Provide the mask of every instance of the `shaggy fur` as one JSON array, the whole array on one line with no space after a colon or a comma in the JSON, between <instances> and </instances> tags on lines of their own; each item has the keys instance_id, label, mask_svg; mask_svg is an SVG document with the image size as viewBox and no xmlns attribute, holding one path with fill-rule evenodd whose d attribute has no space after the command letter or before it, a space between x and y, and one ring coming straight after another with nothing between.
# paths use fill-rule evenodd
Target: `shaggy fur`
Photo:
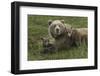
<instances>
[{"instance_id":1,"label":"shaggy fur","mask_svg":"<svg viewBox=\"0 0 100 76\"><path fill-rule=\"evenodd\" d=\"M69 37L68 36L68 32L67 31L69 30L69 26L67 29L65 22L64 24L64 20L53 20L55 21L50 20L48 21L49 27L48 31L49 29L49 33L51 36L52 37L55 39L55 42L54 42L57 50L66 48L66 49L70 47L71 45L71 43L69 42L71 42Z\"/></svg>"},{"instance_id":2,"label":"shaggy fur","mask_svg":"<svg viewBox=\"0 0 100 76\"><path fill-rule=\"evenodd\" d=\"M49 39L47 38L41 38L42 42L43 49L42 53L46 54L47 53L51 53L55 52L55 48L54 44L50 43Z\"/></svg>"},{"instance_id":3,"label":"shaggy fur","mask_svg":"<svg viewBox=\"0 0 100 76\"><path fill-rule=\"evenodd\" d=\"M69 36L73 44L80 45L83 43L87 44L88 40L87 42L88 31L87 28L74 28L68 32L68 36Z\"/></svg>"}]
</instances>

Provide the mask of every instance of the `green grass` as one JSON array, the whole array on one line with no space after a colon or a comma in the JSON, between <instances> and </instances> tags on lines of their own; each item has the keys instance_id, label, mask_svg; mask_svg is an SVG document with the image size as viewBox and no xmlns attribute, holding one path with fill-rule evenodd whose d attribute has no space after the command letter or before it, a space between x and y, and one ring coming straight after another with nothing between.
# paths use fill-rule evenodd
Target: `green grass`
<instances>
[{"instance_id":1,"label":"green grass","mask_svg":"<svg viewBox=\"0 0 100 76\"><path fill-rule=\"evenodd\" d=\"M67 16L66 17L60 16L49 16L33 15L28 15L28 60L50 60L54 59L52 60L57 59L72 59L87 58L88 56L88 49L87 51L88 47L83 45L82 45L79 47L71 47L70 49L66 50L62 50L52 54L48 53L47 54L43 54L39 53L44 50L43 49L41 41L41 39L39 38L44 37L49 37L48 32L48 21L49 19L56 20L54 19L58 19L62 20L61 19L65 20L65 23L67 23L71 25L73 26L71 27L78 27L76 28L83 27L87 27L87 17L75 17L71 16L73 17Z\"/></svg>"}]
</instances>

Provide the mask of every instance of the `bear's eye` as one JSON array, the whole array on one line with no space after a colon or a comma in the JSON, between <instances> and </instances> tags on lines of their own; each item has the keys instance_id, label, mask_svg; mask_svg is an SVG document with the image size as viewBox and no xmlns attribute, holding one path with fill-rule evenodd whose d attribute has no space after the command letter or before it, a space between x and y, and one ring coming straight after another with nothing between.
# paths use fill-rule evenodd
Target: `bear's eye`
<instances>
[{"instance_id":1,"label":"bear's eye","mask_svg":"<svg viewBox=\"0 0 100 76\"><path fill-rule=\"evenodd\" d=\"M54 25L54 29L56 26L57 25Z\"/></svg>"}]
</instances>

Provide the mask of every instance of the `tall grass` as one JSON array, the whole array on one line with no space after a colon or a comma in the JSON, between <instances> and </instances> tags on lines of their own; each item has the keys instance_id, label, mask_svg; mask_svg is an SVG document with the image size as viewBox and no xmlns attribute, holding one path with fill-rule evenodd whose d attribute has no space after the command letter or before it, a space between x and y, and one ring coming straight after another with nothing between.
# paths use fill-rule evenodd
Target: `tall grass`
<instances>
[{"instance_id":1,"label":"tall grass","mask_svg":"<svg viewBox=\"0 0 100 76\"><path fill-rule=\"evenodd\" d=\"M45 60L60 59L72 59L87 58L88 56L88 52L87 48L89 47L82 45L79 47L71 47L70 49L66 50L62 50L55 53L49 54L51 53L43 54L39 53L42 51L43 51L42 43L41 41L41 37L49 37L48 30L48 20L53 19L51 20L61 19L59 20L64 19L62 20L66 21L64 22L69 24L73 26L71 27L76 27L78 28L83 27L87 27L87 17L75 17L71 16L73 17L69 16L64 17L62 16L49 16L33 15L28 15L28 52L27 50L28 54L28 60Z\"/></svg>"}]
</instances>

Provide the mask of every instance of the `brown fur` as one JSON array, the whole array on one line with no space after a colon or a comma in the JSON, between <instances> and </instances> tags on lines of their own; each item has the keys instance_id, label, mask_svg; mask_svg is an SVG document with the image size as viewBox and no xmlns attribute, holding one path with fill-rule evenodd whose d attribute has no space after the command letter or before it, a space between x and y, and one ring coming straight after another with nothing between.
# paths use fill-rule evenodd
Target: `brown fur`
<instances>
[{"instance_id":1,"label":"brown fur","mask_svg":"<svg viewBox=\"0 0 100 76\"><path fill-rule=\"evenodd\" d=\"M54 42L57 50L61 49L68 48L71 46L70 39L71 38L69 38L67 33L69 33L66 31L70 29L66 27L64 21L65 20L53 20L55 21L49 20L49 24L48 22L49 26L49 30L48 28L49 32L49 33L51 36L52 37L55 39L55 42ZM57 25L59 27L59 31L61 32L57 33L55 32L56 30L55 29Z\"/></svg>"},{"instance_id":2,"label":"brown fur","mask_svg":"<svg viewBox=\"0 0 100 76\"><path fill-rule=\"evenodd\" d=\"M87 38L88 35L87 28L75 28L77 29L72 29L71 36L72 37L70 37L72 42L78 45L81 45L83 43L87 44L87 40L88 36Z\"/></svg>"},{"instance_id":3,"label":"brown fur","mask_svg":"<svg viewBox=\"0 0 100 76\"><path fill-rule=\"evenodd\" d=\"M43 50L44 51L40 52L45 54L48 53L52 53L56 51L54 44L50 42L51 41L47 38L41 38L42 42Z\"/></svg>"}]
</instances>

